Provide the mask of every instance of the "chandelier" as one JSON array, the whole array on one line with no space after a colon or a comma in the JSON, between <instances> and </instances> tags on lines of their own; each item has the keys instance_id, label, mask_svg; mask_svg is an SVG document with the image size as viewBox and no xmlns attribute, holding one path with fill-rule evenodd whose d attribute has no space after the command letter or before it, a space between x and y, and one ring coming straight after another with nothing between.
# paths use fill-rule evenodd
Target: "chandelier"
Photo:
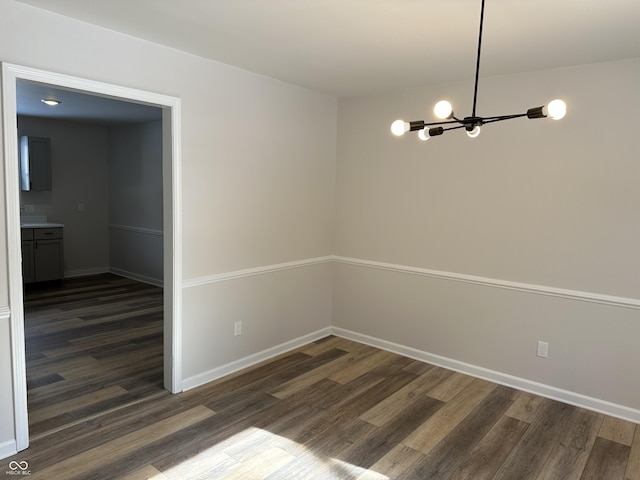
<instances>
[{"instance_id":1,"label":"chandelier","mask_svg":"<svg viewBox=\"0 0 640 480\"><path fill-rule=\"evenodd\" d=\"M431 137L441 135L446 131L465 128L468 137L475 138L480 134L480 127L486 124L523 117L531 119L550 117L555 120L563 118L566 113L566 103L556 98L547 105L528 109L526 113L485 117L476 115L476 109L483 25L485 0L482 0L475 76L472 115L460 119L455 116L451 104L445 100L437 102L434 108L434 115L442 120L428 123L422 120L407 122L403 120L395 120L391 126L391 132L398 137L409 131L418 131L419 138L424 141Z\"/></svg>"}]
</instances>

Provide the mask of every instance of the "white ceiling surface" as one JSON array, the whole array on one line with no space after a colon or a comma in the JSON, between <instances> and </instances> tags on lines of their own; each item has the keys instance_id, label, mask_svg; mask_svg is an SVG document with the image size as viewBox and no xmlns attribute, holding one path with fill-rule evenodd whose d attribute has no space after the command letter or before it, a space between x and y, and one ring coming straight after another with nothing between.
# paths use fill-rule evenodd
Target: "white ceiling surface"
<instances>
[{"instance_id":1,"label":"white ceiling surface","mask_svg":"<svg viewBox=\"0 0 640 480\"><path fill-rule=\"evenodd\" d=\"M471 79L474 75L481 0L108 0L17 0L23 3L178 49L318 91L340 96L346 96ZM640 57L640 0L486 0L481 76L499 75L629 58Z\"/></svg>"},{"instance_id":2,"label":"white ceiling surface","mask_svg":"<svg viewBox=\"0 0 640 480\"><path fill-rule=\"evenodd\" d=\"M24 80L18 80L16 98L18 114L42 117L47 117L104 124L130 123L145 122L162 119L162 108L118 100L103 96L87 94ZM49 106L43 103L41 99L54 99L62 102L57 106Z\"/></svg>"}]
</instances>

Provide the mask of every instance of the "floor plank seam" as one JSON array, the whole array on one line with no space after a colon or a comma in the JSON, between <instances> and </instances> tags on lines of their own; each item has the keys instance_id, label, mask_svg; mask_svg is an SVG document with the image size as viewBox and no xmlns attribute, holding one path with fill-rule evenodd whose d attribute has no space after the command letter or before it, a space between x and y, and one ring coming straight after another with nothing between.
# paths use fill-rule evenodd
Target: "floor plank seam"
<instances>
[{"instance_id":1,"label":"floor plank seam","mask_svg":"<svg viewBox=\"0 0 640 480\"><path fill-rule=\"evenodd\" d=\"M149 395L109 409L101 411L95 414L87 416L65 424L50 430L34 435L30 437L31 441L37 441L49 436L63 431L81 424L89 422L139 404L145 402L169 395L171 395L165 391L161 391Z\"/></svg>"}]
</instances>

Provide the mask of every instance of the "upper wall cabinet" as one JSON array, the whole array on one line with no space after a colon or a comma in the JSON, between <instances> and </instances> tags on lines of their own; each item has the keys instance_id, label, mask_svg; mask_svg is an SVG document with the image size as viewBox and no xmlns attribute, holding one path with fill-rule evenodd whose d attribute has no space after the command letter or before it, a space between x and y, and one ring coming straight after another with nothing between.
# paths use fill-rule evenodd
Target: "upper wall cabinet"
<instances>
[{"instance_id":1,"label":"upper wall cabinet","mask_svg":"<svg viewBox=\"0 0 640 480\"><path fill-rule=\"evenodd\" d=\"M51 146L49 138L26 136L20 138L20 188L24 191L47 191L51 190Z\"/></svg>"}]
</instances>

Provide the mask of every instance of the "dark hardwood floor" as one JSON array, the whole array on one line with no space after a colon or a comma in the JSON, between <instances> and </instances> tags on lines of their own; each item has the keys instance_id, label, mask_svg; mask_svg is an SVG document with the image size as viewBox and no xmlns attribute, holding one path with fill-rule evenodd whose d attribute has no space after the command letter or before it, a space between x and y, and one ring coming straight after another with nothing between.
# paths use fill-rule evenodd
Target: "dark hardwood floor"
<instances>
[{"instance_id":1,"label":"dark hardwood floor","mask_svg":"<svg viewBox=\"0 0 640 480\"><path fill-rule=\"evenodd\" d=\"M110 276L67 282L61 290L29 292L26 300L30 414L32 429L31 447L0 464L9 473L11 461L26 462L33 478L54 479L299 479L382 480L387 479L640 480L640 426L471 377L336 337L329 337L196 389L173 396L162 389L161 289Z\"/></svg>"},{"instance_id":2,"label":"dark hardwood floor","mask_svg":"<svg viewBox=\"0 0 640 480\"><path fill-rule=\"evenodd\" d=\"M31 286L26 290L24 300L29 422L32 439L109 410L163 391L162 289L110 274L106 274L65 280L64 284L55 283Z\"/></svg>"}]
</instances>

